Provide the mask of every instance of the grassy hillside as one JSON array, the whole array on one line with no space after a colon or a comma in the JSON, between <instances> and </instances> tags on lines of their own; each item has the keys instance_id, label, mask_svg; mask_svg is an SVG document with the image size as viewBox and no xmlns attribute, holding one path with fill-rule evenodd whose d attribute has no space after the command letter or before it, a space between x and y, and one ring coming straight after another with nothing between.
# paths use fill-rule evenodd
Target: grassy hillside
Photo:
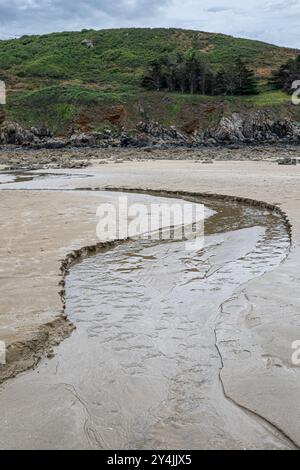
<instances>
[{"instance_id":1,"label":"grassy hillside","mask_svg":"<svg viewBox=\"0 0 300 470\"><path fill-rule=\"evenodd\" d=\"M42 36L25 36L19 39L0 42L0 78L6 81L8 88L8 104L6 108L8 117L17 120L25 125L48 124L57 132L67 131L69 127L93 128L98 129L105 125L124 125L130 128L137 120L152 118L171 124L182 124L182 119L191 119L197 115L203 126L226 110L252 106L271 107L286 107L290 99L282 93L269 92L266 87L266 81L272 71L288 59L296 55L297 51L273 46L262 42L239 39L224 35L174 29L119 29L117 30L85 30L78 32L55 33ZM216 69L225 64L230 63L238 57L243 57L255 71L261 82L262 94L254 98L218 98L145 92L141 87L141 78L148 64L168 52L186 50L192 46L197 48ZM81 43L85 39L93 40L94 48L89 49Z\"/></svg>"}]
</instances>

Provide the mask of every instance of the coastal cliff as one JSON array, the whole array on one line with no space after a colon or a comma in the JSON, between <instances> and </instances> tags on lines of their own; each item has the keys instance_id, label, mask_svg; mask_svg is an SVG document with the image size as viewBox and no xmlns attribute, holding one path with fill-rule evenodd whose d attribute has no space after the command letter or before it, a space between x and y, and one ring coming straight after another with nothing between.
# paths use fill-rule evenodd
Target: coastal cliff
<instances>
[{"instance_id":1,"label":"coastal cliff","mask_svg":"<svg viewBox=\"0 0 300 470\"><path fill-rule=\"evenodd\" d=\"M256 111L247 115L243 115L239 113L234 113L226 117L222 117L218 123L205 130L196 129L191 134L172 126L168 127L152 121L138 123L134 129L128 130L123 129L114 131L107 129L100 132L75 132L68 135L55 137L49 129L45 127L26 129L17 123L4 121L0 127L0 145L5 146L10 145L41 149L39 148L58 149L68 147L99 147L103 148L124 147L156 147L161 148L182 146L191 147L226 145L288 144L295 145L300 144L300 122L286 118L280 119L273 118L263 111Z\"/></svg>"}]
</instances>

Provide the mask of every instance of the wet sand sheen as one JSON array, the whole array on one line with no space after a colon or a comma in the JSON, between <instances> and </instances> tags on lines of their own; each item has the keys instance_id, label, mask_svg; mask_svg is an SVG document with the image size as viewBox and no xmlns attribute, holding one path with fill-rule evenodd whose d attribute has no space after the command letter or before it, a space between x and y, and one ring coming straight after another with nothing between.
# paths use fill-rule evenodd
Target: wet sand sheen
<instances>
[{"instance_id":1,"label":"wet sand sheen","mask_svg":"<svg viewBox=\"0 0 300 470\"><path fill-rule=\"evenodd\" d=\"M282 435L256 416L247 413L225 398L219 378L221 362L215 343L215 325L221 305L243 284L278 265L285 258L290 242L279 218L256 209L226 206L218 203L218 214L207 223L208 235L204 252L185 251L184 242L155 243L151 242L132 242L86 260L72 269L67 281L67 314L77 326L77 331L59 347L53 360L43 362L37 370L26 373L5 385L0 396L0 409L4 424L1 428L0 441L1 448L264 448L289 448L290 444ZM234 225L226 214L235 214Z\"/></svg>"}]
</instances>

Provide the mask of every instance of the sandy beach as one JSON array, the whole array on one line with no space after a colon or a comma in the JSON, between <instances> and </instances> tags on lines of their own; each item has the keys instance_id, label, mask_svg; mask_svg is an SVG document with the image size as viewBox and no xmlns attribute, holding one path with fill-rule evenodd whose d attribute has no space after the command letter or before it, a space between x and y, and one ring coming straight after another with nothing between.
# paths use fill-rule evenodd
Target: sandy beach
<instances>
[{"instance_id":1,"label":"sandy beach","mask_svg":"<svg viewBox=\"0 0 300 470\"><path fill-rule=\"evenodd\" d=\"M101 200L100 196L84 189L127 189L184 192L227 196L261 201L280 208L287 216L292 228L292 246L287 259L274 270L249 282L235 292L222 306L215 323L216 346L221 360L220 379L224 397L244 413L253 415L262 427L269 427L291 448L300 448L300 369L292 364L292 343L300 338L300 298L298 290L300 275L299 261L300 257L300 167L279 166L273 162L219 161L210 166L189 161L166 161L127 162L93 166L77 171L85 177L76 179L76 187L82 191L71 191L73 182L65 181L61 190L16 190L0 187L1 240L0 247L1 271L0 339L8 345L7 365L0 368L0 379L4 380L38 364L42 357L53 355L53 347L69 336L74 327L63 311L63 273L61 267L68 254L100 242L96 236L96 210ZM231 447L230 441L223 446Z\"/></svg>"}]
</instances>

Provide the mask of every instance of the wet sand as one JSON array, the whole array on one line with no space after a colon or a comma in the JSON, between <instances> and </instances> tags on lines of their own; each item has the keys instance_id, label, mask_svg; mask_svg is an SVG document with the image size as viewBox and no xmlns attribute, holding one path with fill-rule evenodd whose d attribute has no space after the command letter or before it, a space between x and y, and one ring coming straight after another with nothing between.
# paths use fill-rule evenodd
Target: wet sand
<instances>
[{"instance_id":1,"label":"wet sand","mask_svg":"<svg viewBox=\"0 0 300 470\"><path fill-rule=\"evenodd\" d=\"M267 201L272 204L280 203L282 209L286 211L293 225L293 249L287 261L274 271L249 283L241 291L237 291L223 307L217 320L217 343L222 361L221 377L225 395L235 404L263 418L264 423L269 422L280 431L280 436L285 435L299 446L299 370L291 365L291 343L300 337L298 314L299 308L299 297L297 293L299 249L299 168L280 168L271 164L245 163L221 163L209 168L186 162L151 162L153 163L127 164L101 167L98 177L89 179L89 183L96 187L111 186L124 186L157 189L164 189L218 193ZM34 239L19 233L13 252L15 265L22 266L24 274L22 281L26 279L31 289L36 288L33 276L28 275L33 269L42 274L48 301L39 295L37 300L44 305L33 307L35 296L21 295L19 314L15 316L18 297L15 293L20 280L12 277L20 274L18 268L11 272L11 291L3 289L4 306L1 317L1 325L5 325L9 340L14 342L25 334L36 334L37 326L43 327L46 317L50 322L58 315L60 299L57 293L57 282L49 282L50 278L45 261L53 263L53 280L58 281L59 258L58 253L64 254L72 248L93 243L88 227L92 227L91 201L95 194L69 193L42 193L2 191L1 196L1 211L4 215L4 224L2 249L7 254L7 242L16 236L17 214L23 214L21 221L28 234L44 220L46 226L34 231ZM23 314L30 322L15 327ZM52 301L52 307L45 316L39 315ZM37 241L46 253L37 255ZM12 267L12 263L7 262L1 274ZM47 244L44 239L47 229L51 237ZM69 231L62 222L62 218L72 226ZM81 218L76 230L74 215ZM24 247L27 255L31 253L26 265ZM14 228L11 214L15 209ZM11 315L6 309L10 301ZM82 179L79 185L83 186L87 183ZM216 441L211 447L220 447ZM24 312L23 303L29 309ZM36 263L32 263L32 259L39 259ZM58 212L64 214L60 218ZM6 318L2 315L6 311Z\"/></svg>"},{"instance_id":2,"label":"wet sand","mask_svg":"<svg viewBox=\"0 0 300 470\"><path fill-rule=\"evenodd\" d=\"M55 357L50 361L46 360L33 372L29 372L8 383L1 394L0 411L5 418L0 433L1 448L94 448L98 449L117 448L133 449L140 448L262 448L294 448L290 441L262 420L247 414L224 397L219 377L221 362L215 342L215 324L220 305L241 285L280 264L287 255L291 243L280 218L254 208L211 201L213 211L206 223L205 249L198 251L192 244L188 249L184 241L163 242L140 240L119 245L108 251L87 259L72 268L66 281L66 315L78 327L71 337L55 350ZM235 219L235 231L229 231L227 212ZM23 426L16 424L21 411ZM44 409L41 413L40 402Z\"/></svg>"},{"instance_id":3,"label":"wet sand","mask_svg":"<svg viewBox=\"0 0 300 470\"><path fill-rule=\"evenodd\" d=\"M97 209L101 203L114 203L120 194L55 190L53 188L64 186L73 178L62 176L60 183L55 182L55 177L37 179L31 183L27 181L5 185L6 189L1 191L0 210L2 216L0 258L0 274L1 278L0 291L1 302L0 309L0 337L7 345L7 365L0 365L0 381L12 377L20 372L36 365L41 357L52 353L52 348L73 331L74 327L68 320L64 311L63 286L65 274L62 270L63 262L83 247L91 246L101 250L107 246L97 239L96 229L99 219L96 215ZM153 198L146 195L128 195L130 201L149 205ZM31 184L34 190L27 191L19 189L29 187ZM45 189L44 185L51 187L52 191ZM18 188L15 192L9 188ZM76 181L80 181L81 175ZM42 187L42 191L37 190Z\"/></svg>"}]
</instances>

